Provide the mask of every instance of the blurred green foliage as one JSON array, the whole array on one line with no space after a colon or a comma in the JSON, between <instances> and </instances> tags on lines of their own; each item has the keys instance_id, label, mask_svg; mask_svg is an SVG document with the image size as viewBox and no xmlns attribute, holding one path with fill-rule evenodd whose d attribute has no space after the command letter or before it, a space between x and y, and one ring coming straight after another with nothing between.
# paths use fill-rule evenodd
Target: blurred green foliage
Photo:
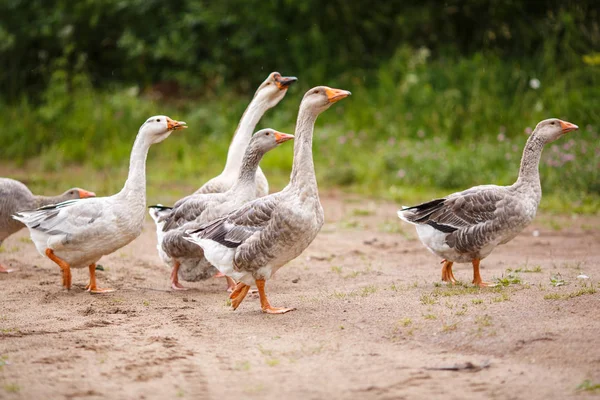
<instances>
[{"instance_id":1,"label":"blurred green foliage","mask_svg":"<svg viewBox=\"0 0 600 400\"><path fill-rule=\"evenodd\" d=\"M297 71L307 83L348 79L357 73L375 70L404 46L429 48L435 59L470 55L481 52L505 59L528 60L527 64L551 66L558 72L581 65L583 56L591 49L600 49L600 12L597 0L560 1L470 0L408 2L397 0L384 1L308 0L230 0L220 1L198 0L5 0L0 3L0 13L3 19L0 29L0 91L5 99L14 100L24 93L36 96L47 86L55 69L62 68L70 77L75 72L85 72L95 87L109 87L113 84L134 84L144 87L160 82L174 82L183 87L205 93L225 86L249 90L257 75L273 70Z\"/></svg>"},{"instance_id":2,"label":"blurred green foliage","mask_svg":"<svg viewBox=\"0 0 600 400\"><path fill-rule=\"evenodd\" d=\"M93 182L109 193L117 189L125 177L129 151L139 125L150 115L165 114L186 121L191 128L154 148L149 160L149 180L164 187L175 182L193 189L221 170L230 138L255 88L273 69L300 79L278 107L268 112L260 124L293 133L296 111L304 90L321 83L353 91L353 96L335 106L318 119L314 153L320 182L404 201L484 183L508 184L515 180L526 129L549 117L565 118L582 128L545 150L541 167L543 190L557 200L549 203L552 209L595 213L600 207L600 140L600 16L597 2L467 0L463 1L379 2L331 0L280 1L124 0L5 0L0 6L4 19L0 27L0 123L7 128L2 134L0 157L52 174L63 174L78 163L102 180ZM291 166L292 145L270 152L261 165L275 186L282 187Z\"/></svg>"}]
</instances>

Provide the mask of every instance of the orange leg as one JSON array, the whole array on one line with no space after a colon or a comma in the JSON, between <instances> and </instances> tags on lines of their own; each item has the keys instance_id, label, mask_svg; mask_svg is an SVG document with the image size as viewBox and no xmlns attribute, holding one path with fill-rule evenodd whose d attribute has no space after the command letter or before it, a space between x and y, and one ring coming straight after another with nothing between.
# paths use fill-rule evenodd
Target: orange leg
<instances>
[{"instance_id":1,"label":"orange leg","mask_svg":"<svg viewBox=\"0 0 600 400\"><path fill-rule=\"evenodd\" d=\"M66 262L55 255L52 249L47 248L45 252L46 256L54 262L61 268L62 272L63 282L63 286L69 290L70 290L71 286L71 276L70 265Z\"/></svg>"},{"instance_id":2,"label":"orange leg","mask_svg":"<svg viewBox=\"0 0 600 400\"><path fill-rule=\"evenodd\" d=\"M442 269L442 279L444 282L448 282L452 284L456 284L456 280L453 274L452 269L453 262L445 260L442 261L443 264Z\"/></svg>"},{"instance_id":3,"label":"orange leg","mask_svg":"<svg viewBox=\"0 0 600 400\"><path fill-rule=\"evenodd\" d=\"M242 282L238 282L234 289L229 296L233 309L236 310L239 306L247 294L250 288L250 286Z\"/></svg>"},{"instance_id":4,"label":"orange leg","mask_svg":"<svg viewBox=\"0 0 600 400\"><path fill-rule=\"evenodd\" d=\"M487 282L483 282L482 279L480 275L480 268L479 270L480 260L475 258L472 262L473 267L473 271L474 277L472 283L480 287L488 287L493 286L495 285Z\"/></svg>"},{"instance_id":5,"label":"orange leg","mask_svg":"<svg viewBox=\"0 0 600 400\"><path fill-rule=\"evenodd\" d=\"M221 275L223 278L224 276L227 282L227 292L228 292L232 293L236 286L236 281L231 278L222 274Z\"/></svg>"},{"instance_id":6,"label":"orange leg","mask_svg":"<svg viewBox=\"0 0 600 400\"><path fill-rule=\"evenodd\" d=\"M13 269L8 268L3 266L3 265L0 264L0 273L9 273L13 271Z\"/></svg>"},{"instance_id":7,"label":"orange leg","mask_svg":"<svg viewBox=\"0 0 600 400\"><path fill-rule=\"evenodd\" d=\"M96 264L90 264L89 267L90 280L88 285L86 286L86 290L90 291L90 293L98 294L105 293L114 292L114 289L106 289L98 288L97 286L95 272L96 268Z\"/></svg>"},{"instance_id":8,"label":"orange leg","mask_svg":"<svg viewBox=\"0 0 600 400\"><path fill-rule=\"evenodd\" d=\"M188 290L188 289L180 284L178 280L178 271L180 267L180 262L176 260L172 270L170 277L171 282L171 286L173 290L184 290L182 291Z\"/></svg>"},{"instance_id":9,"label":"orange leg","mask_svg":"<svg viewBox=\"0 0 600 400\"><path fill-rule=\"evenodd\" d=\"M269 302L266 296L265 289L265 279L258 279L255 281L257 286L260 299L261 307L262 311L269 314L282 314L291 311L295 310L295 308L272 307Z\"/></svg>"}]
</instances>

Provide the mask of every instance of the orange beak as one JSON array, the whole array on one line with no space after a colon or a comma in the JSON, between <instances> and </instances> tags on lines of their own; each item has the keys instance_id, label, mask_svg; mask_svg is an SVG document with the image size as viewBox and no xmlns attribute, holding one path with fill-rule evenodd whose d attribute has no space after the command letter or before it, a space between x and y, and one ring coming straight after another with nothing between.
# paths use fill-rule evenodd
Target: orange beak
<instances>
[{"instance_id":1,"label":"orange beak","mask_svg":"<svg viewBox=\"0 0 600 400\"><path fill-rule=\"evenodd\" d=\"M277 87L281 90L287 90L291 84L297 81L297 77L282 77L282 76L278 74L274 76L275 83Z\"/></svg>"},{"instance_id":2,"label":"orange beak","mask_svg":"<svg viewBox=\"0 0 600 400\"><path fill-rule=\"evenodd\" d=\"M274 131L274 135L277 143L280 144L287 141L294 139L294 135Z\"/></svg>"},{"instance_id":3,"label":"orange beak","mask_svg":"<svg viewBox=\"0 0 600 400\"><path fill-rule=\"evenodd\" d=\"M181 121L177 121L170 119L172 118L167 117L167 122L168 130L174 131L175 130L179 130L187 128L187 126L185 122Z\"/></svg>"},{"instance_id":4,"label":"orange beak","mask_svg":"<svg viewBox=\"0 0 600 400\"><path fill-rule=\"evenodd\" d=\"M83 189L78 189L79 196L81 199L85 198L96 197L96 194L93 192L87 191Z\"/></svg>"},{"instance_id":5,"label":"orange beak","mask_svg":"<svg viewBox=\"0 0 600 400\"><path fill-rule=\"evenodd\" d=\"M576 130L580 129L579 128L578 126L569 122L564 121L560 120L560 122L563 133L567 133Z\"/></svg>"},{"instance_id":6,"label":"orange beak","mask_svg":"<svg viewBox=\"0 0 600 400\"><path fill-rule=\"evenodd\" d=\"M327 88L326 91L327 96L330 103L334 103L338 101L351 95L351 92L349 91L339 89Z\"/></svg>"}]
</instances>

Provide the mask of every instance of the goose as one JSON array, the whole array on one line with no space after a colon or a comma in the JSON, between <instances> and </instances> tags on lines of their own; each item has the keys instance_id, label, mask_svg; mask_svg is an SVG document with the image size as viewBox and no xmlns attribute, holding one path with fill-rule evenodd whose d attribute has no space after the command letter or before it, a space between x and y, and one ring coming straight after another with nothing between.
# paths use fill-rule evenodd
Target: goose
<instances>
[{"instance_id":1,"label":"goose","mask_svg":"<svg viewBox=\"0 0 600 400\"><path fill-rule=\"evenodd\" d=\"M13 217L27 226L30 232L31 238L40 254L47 257L58 265L62 269L63 286L70 290L71 284L71 268L89 267L90 280L86 288L92 293L108 293L113 289L102 289L97 287L95 272L96 262L103 256L109 254L126 245L140 235L143 226L146 204L146 160L148 151L151 145L163 141L173 132L187 127L185 122L179 122L163 115L157 115L149 118L140 128L131 152L128 177L122 190L113 196L73 200L42 207L36 210L18 212Z\"/></svg>"},{"instance_id":2,"label":"goose","mask_svg":"<svg viewBox=\"0 0 600 400\"><path fill-rule=\"evenodd\" d=\"M229 148L225 166L221 174L211 179L198 189L194 194L211 193L223 193L233 186L239 174L242 163L243 156L256 126L266 111L276 106L284 97L290 85L297 81L297 77L284 77L278 72L272 72L261 85L257 89L252 100L245 111L240 121ZM268 194L268 181L259 166L256 175L259 196L262 197Z\"/></svg>"},{"instance_id":3,"label":"goose","mask_svg":"<svg viewBox=\"0 0 600 400\"><path fill-rule=\"evenodd\" d=\"M34 195L25 184L19 181L7 178L0 178L0 247L4 240L24 227L24 225L10 217L15 213L21 211L34 209L51 204L56 204L67 200L92 197L95 197L95 193L79 188L73 188L68 190L62 194L57 196L48 196ZM12 270L0 264L0 273L10 273Z\"/></svg>"},{"instance_id":4,"label":"goose","mask_svg":"<svg viewBox=\"0 0 600 400\"><path fill-rule=\"evenodd\" d=\"M507 243L520 233L534 219L542 195L539 172L539 164L542 151L545 145L558 139L567 133L578 129L577 125L554 118L539 122L527 141L523 153L517 181L513 185L507 186L486 185L478 186L418 205L404 208L398 211L398 216L403 220L416 226L418 236L423 244L432 252L442 258L442 280L451 284L457 283L452 271L452 263L473 263L473 283L481 288L493 285L482 280L479 269L480 261L489 255L496 246Z\"/></svg>"},{"instance_id":5,"label":"goose","mask_svg":"<svg viewBox=\"0 0 600 400\"><path fill-rule=\"evenodd\" d=\"M195 230L186 231L185 238L203 248L206 259L223 274L232 278L238 282L230 297L233 309L237 309L249 290L252 284L256 284L259 294L262 312L273 314L283 314L294 308L274 307L270 305L265 292L265 282L281 267L301 254L315 238L324 221L324 214L319 198L312 154L312 141L315 122L319 114L326 110L334 103L350 95L349 91L320 86L309 90L304 96L300 105L296 128L293 165L289 184L280 192L259 198L218 219Z\"/></svg>"},{"instance_id":6,"label":"goose","mask_svg":"<svg viewBox=\"0 0 600 400\"><path fill-rule=\"evenodd\" d=\"M285 142L294 138L294 136L276 131L272 129L264 129L257 132L252 138L246 150L238 178L233 186L224 193L211 193L191 195L177 202L169 214L164 214L164 207L159 208L158 213L163 212L162 220L157 223L163 226L163 231L158 233L162 237L159 254L164 262L172 267L171 280L171 287L176 290L187 290L178 281L178 271L181 264L185 265L189 276L192 269L199 269L193 275L198 278L206 278L215 275L216 269L205 259L201 248L182 238L185 231L195 229L215 219L236 209L247 202L257 198L257 187L256 174L259 163L265 153ZM235 283L227 276L228 282L228 289L232 291Z\"/></svg>"},{"instance_id":7,"label":"goose","mask_svg":"<svg viewBox=\"0 0 600 400\"><path fill-rule=\"evenodd\" d=\"M242 164L242 159L256 126L266 111L275 106L285 97L288 88L297 81L297 77L284 77L278 72L272 72L257 89L252 100L245 111L239 123L229 148L225 167L221 174L211 179L192 194L223 193L232 188L238 177ZM170 258L162 252L162 238L165 231L163 222L171 212L171 208L160 204L149 207L149 213L156 225L157 237L157 246L159 257L163 260ZM182 269L177 268L178 274L182 275L187 281L196 281L206 279L205 273L210 273L210 268L198 268L194 265L185 264ZM268 192L268 182L259 166L256 174L257 192L259 197L265 196ZM179 277L175 277L175 281L171 285L173 289L185 289L177 283ZM228 279L228 287L232 282ZM170 260L166 265L171 265Z\"/></svg>"}]
</instances>

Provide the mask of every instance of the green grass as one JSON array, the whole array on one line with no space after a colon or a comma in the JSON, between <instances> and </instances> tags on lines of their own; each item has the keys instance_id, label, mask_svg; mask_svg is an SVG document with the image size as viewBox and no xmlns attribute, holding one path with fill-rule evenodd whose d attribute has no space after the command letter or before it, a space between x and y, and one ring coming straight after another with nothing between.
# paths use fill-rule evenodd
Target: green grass
<instances>
[{"instance_id":1,"label":"green grass","mask_svg":"<svg viewBox=\"0 0 600 400\"><path fill-rule=\"evenodd\" d=\"M598 291L593 287L585 287L576 291L564 294L558 293L552 293L544 295L544 299L549 300L566 300L586 295L591 295L596 293Z\"/></svg>"},{"instance_id":2,"label":"green grass","mask_svg":"<svg viewBox=\"0 0 600 400\"><path fill-rule=\"evenodd\" d=\"M551 285L555 287L562 286L566 284L566 282L562 277L560 273L556 273L558 274L555 274L550 277L550 281Z\"/></svg>"},{"instance_id":3,"label":"green grass","mask_svg":"<svg viewBox=\"0 0 600 400\"><path fill-rule=\"evenodd\" d=\"M499 285L503 286L507 286L515 284L521 284L522 282L521 278L515 273L511 272L509 272L505 275L504 273L500 278L495 278L495 280Z\"/></svg>"},{"instance_id":4,"label":"green grass","mask_svg":"<svg viewBox=\"0 0 600 400\"><path fill-rule=\"evenodd\" d=\"M366 297L370 295L375 293L377 291L377 287L373 285L368 285L370 286L363 287L360 292L360 294L362 297Z\"/></svg>"},{"instance_id":5,"label":"green grass","mask_svg":"<svg viewBox=\"0 0 600 400\"><path fill-rule=\"evenodd\" d=\"M589 379L585 379L579 386L578 384L577 390L580 391L592 392L593 393L600 391L600 383L595 382Z\"/></svg>"},{"instance_id":6,"label":"green grass","mask_svg":"<svg viewBox=\"0 0 600 400\"><path fill-rule=\"evenodd\" d=\"M479 54L461 58L432 60L420 50L400 49L397 56L383 64L364 81L346 76L334 85L353 91L353 96L336 104L317 120L314 141L314 153L317 176L321 188L343 187L346 191L362 193L404 204L420 202L479 184L512 184L516 178L521 153L526 140L525 129L548 117L561 117L578 124L581 129L546 147L540 167L544 195L540 208L555 212L596 213L600 211L600 117L600 74L590 66L583 65L560 74L550 67L507 61ZM164 114L187 121L189 130L174 133L168 140L151 148L148 160L148 195L150 202L168 203L195 189L222 169L229 141L252 94L218 93L199 99L158 100L141 95L130 88L115 88L104 91L94 91L84 77L70 86L57 74L38 105L25 99L15 104L0 104L0 123L6 127L0 152L0 175L25 180L35 192L56 193L73 186L87 187L102 195L112 194L121 188L127 173L129 152L139 125L151 115ZM307 86L293 86L280 105L266 113L258 128L269 127L293 133L298 105ZM280 189L287 183L292 163L293 145L285 144L266 155L261 165L273 189ZM528 82L533 75L543 83L540 89L532 89ZM356 208L352 213L357 217L370 214L373 210ZM346 228L361 227L358 221L348 221Z\"/></svg>"},{"instance_id":7,"label":"green grass","mask_svg":"<svg viewBox=\"0 0 600 400\"><path fill-rule=\"evenodd\" d=\"M5 391L9 393L19 393L21 389L19 385L11 383L12 384L5 384L4 387Z\"/></svg>"},{"instance_id":8,"label":"green grass","mask_svg":"<svg viewBox=\"0 0 600 400\"><path fill-rule=\"evenodd\" d=\"M528 268L527 266L520 268L515 269L514 272L517 273L521 273L519 272L526 273L540 273L543 271L542 270L541 266L538 265L531 268ZM511 272L512 271L511 269L507 269L507 272Z\"/></svg>"}]
</instances>

